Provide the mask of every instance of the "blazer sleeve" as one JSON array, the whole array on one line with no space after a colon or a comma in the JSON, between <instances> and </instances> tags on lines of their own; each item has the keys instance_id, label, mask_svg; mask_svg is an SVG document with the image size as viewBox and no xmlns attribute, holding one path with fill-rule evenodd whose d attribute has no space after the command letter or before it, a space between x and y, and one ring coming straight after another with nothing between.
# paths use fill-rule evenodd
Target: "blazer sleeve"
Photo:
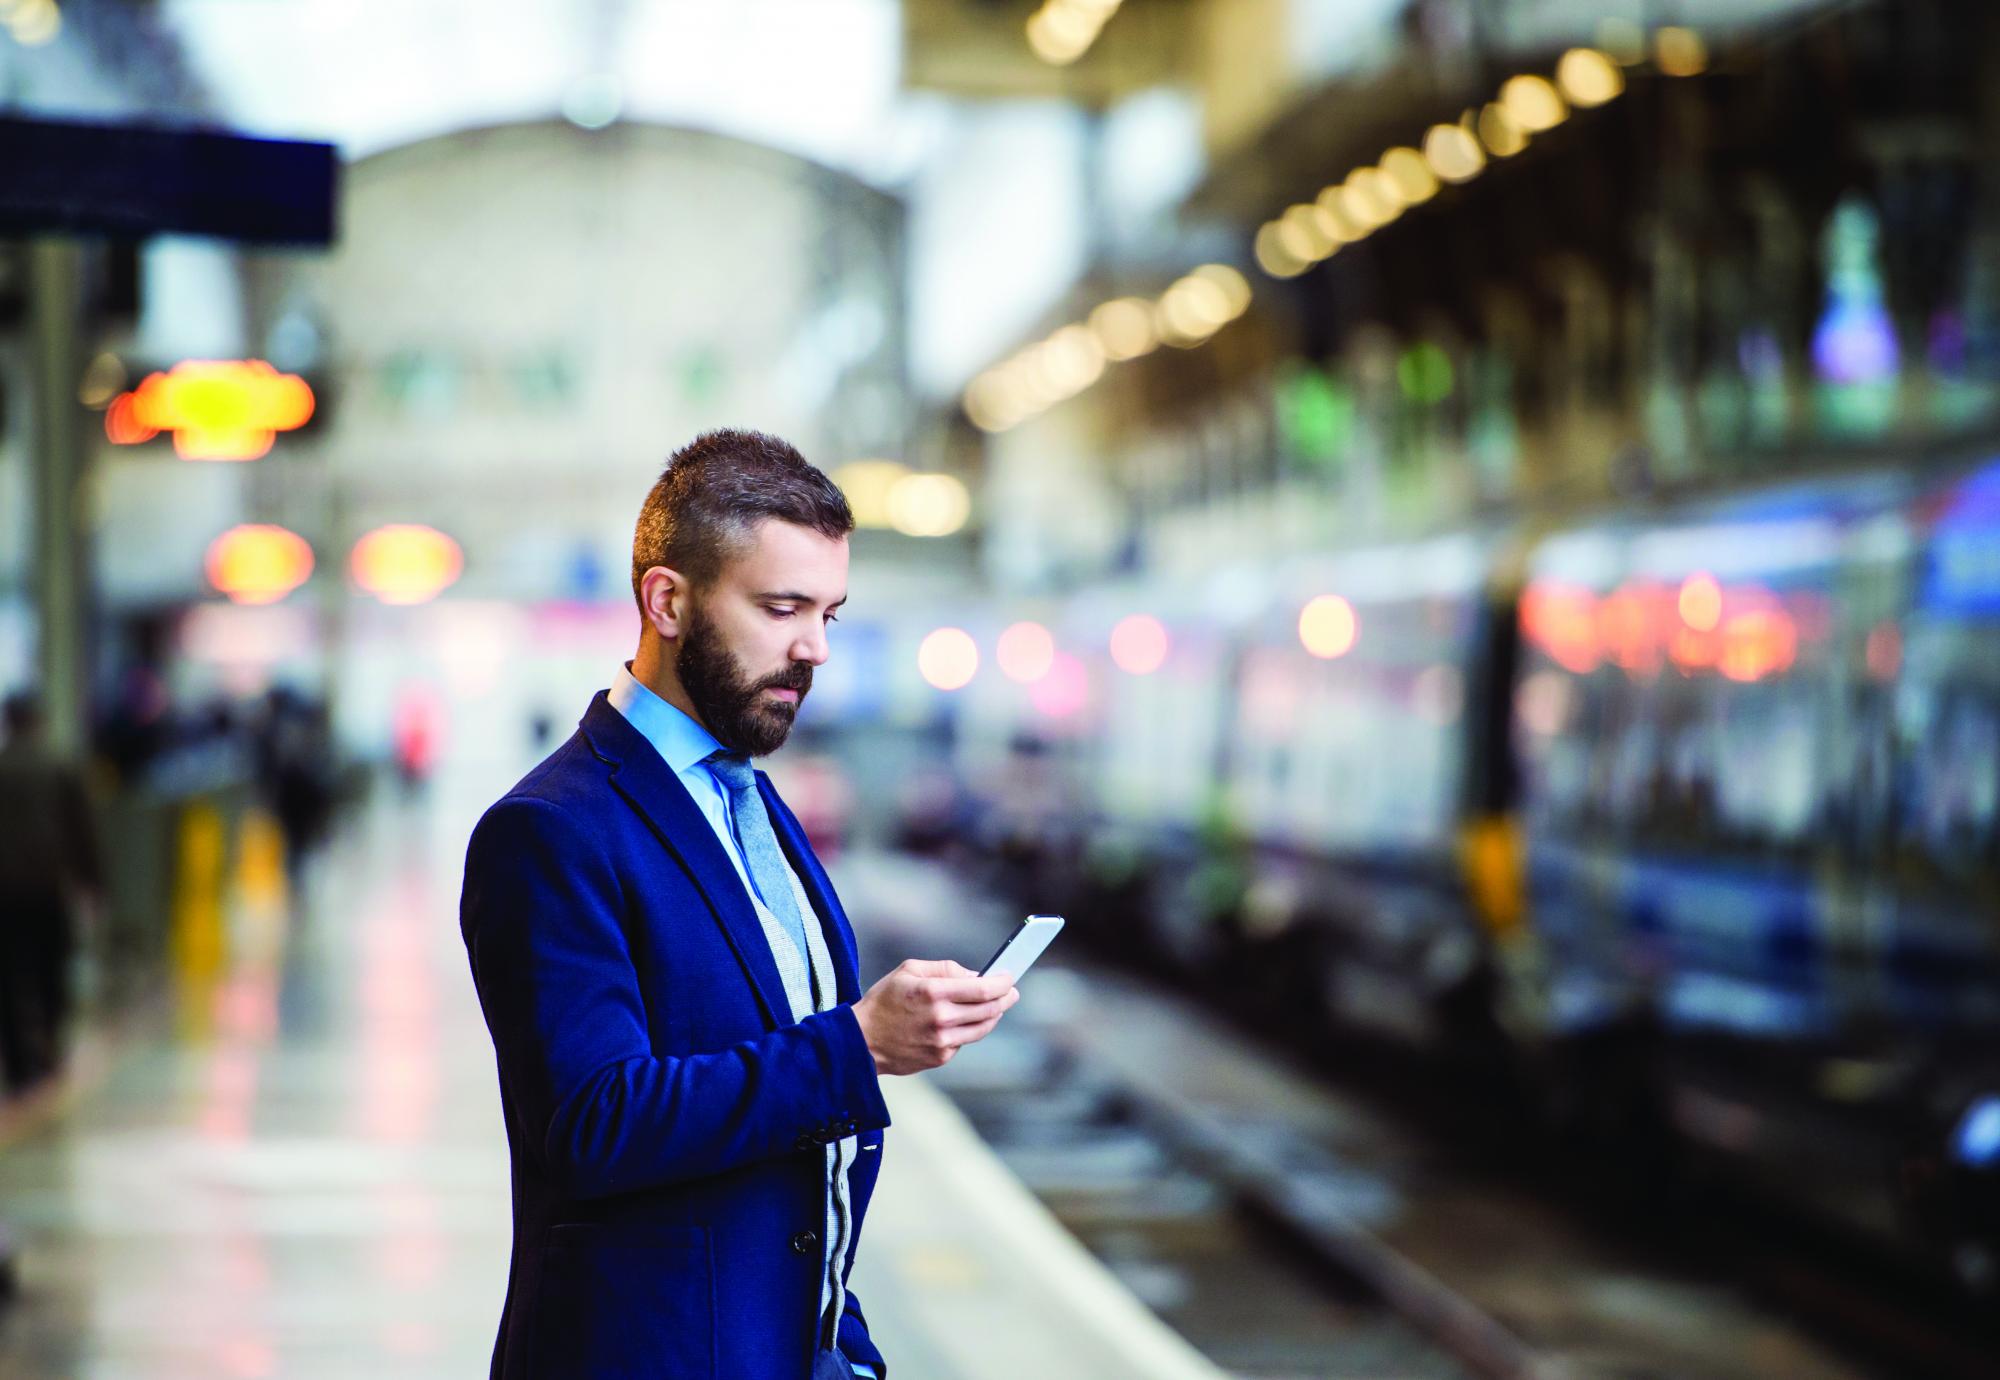
<instances>
[{"instance_id":1,"label":"blazer sleeve","mask_svg":"<svg viewBox=\"0 0 2000 1380\"><path fill-rule=\"evenodd\" d=\"M511 796L490 809L474 831L467 858L460 922L479 996L495 1045L502 1084L524 1143L538 1136L542 1168L571 1197L601 1197L703 1176L815 1146L819 1134L881 1128L890 1122L873 1062L851 1008L845 1005L716 1052L679 1057L655 1057L624 927L622 887L601 846L575 817L551 801Z\"/></svg>"}]
</instances>

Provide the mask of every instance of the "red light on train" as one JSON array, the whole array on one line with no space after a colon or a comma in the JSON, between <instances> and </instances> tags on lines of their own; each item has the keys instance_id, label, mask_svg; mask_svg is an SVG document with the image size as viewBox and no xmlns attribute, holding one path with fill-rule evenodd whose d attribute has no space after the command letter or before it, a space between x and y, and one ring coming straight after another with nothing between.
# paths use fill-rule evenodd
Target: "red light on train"
<instances>
[{"instance_id":1,"label":"red light on train","mask_svg":"<svg viewBox=\"0 0 2000 1380\"><path fill-rule=\"evenodd\" d=\"M239 461L259 459L270 451L277 432L297 429L310 419L315 406L311 388L299 377L281 373L264 361L186 361L166 373L151 373L134 391L115 398L106 415L106 435L114 444L138 444L164 431L172 431L177 455L188 460Z\"/></svg>"},{"instance_id":2,"label":"red light on train","mask_svg":"<svg viewBox=\"0 0 2000 1380\"><path fill-rule=\"evenodd\" d=\"M1662 616L1660 593L1655 587L1628 584L1598 603L1596 615L1598 645L1604 657L1636 677L1657 674L1663 662L1666 627L1672 615Z\"/></svg>"},{"instance_id":3,"label":"red light on train","mask_svg":"<svg viewBox=\"0 0 2000 1380\"><path fill-rule=\"evenodd\" d=\"M1782 609L1752 609L1729 618L1722 628L1720 653L1716 665L1721 675L1733 681L1752 682L1789 670L1796 658L1797 631L1792 618Z\"/></svg>"},{"instance_id":4,"label":"red light on train","mask_svg":"<svg viewBox=\"0 0 2000 1380\"><path fill-rule=\"evenodd\" d=\"M1689 628L1702 633L1715 631L1721 623L1723 608L1722 590L1714 578L1705 574L1698 574L1688 578L1681 587L1678 602L1680 616Z\"/></svg>"},{"instance_id":5,"label":"red light on train","mask_svg":"<svg viewBox=\"0 0 2000 1380\"><path fill-rule=\"evenodd\" d=\"M1530 586L1522 596L1520 611L1521 627L1528 640L1564 668L1580 675L1595 670L1602 660L1598 623L1598 602L1593 592L1579 587L1540 582Z\"/></svg>"}]
</instances>

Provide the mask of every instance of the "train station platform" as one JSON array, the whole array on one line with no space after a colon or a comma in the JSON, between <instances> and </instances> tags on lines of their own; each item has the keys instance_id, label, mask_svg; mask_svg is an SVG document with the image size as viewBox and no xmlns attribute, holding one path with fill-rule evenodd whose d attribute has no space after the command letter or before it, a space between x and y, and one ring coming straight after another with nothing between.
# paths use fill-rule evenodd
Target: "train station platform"
<instances>
[{"instance_id":1,"label":"train station platform","mask_svg":"<svg viewBox=\"0 0 2000 1380\"><path fill-rule=\"evenodd\" d=\"M507 1166L490 1050L455 927L456 897L466 811L451 806L381 810L358 822L295 900L252 850L215 906L177 915L172 991L154 1007L100 1012L63 1082L0 1111L0 1216L18 1248L18 1293L0 1309L0 1374L16 1380L179 1380L183 1377L433 1377L484 1375L504 1288L510 1231ZM888 1081L894 1124L885 1172L869 1217L855 1283L895 1374L924 1380L1199 1379L1222 1374L1163 1324L1045 1211L942 1095L920 1078Z\"/></svg>"}]
</instances>

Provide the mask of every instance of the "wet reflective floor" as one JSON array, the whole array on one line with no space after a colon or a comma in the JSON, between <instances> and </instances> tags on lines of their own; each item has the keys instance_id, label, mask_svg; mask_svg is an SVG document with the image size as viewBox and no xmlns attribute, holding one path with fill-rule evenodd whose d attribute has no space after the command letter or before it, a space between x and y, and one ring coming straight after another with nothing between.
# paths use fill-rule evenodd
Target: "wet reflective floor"
<instances>
[{"instance_id":1,"label":"wet reflective floor","mask_svg":"<svg viewBox=\"0 0 2000 1380\"><path fill-rule=\"evenodd\" d=\"M458 869L423 811L370 815L289 901L281 873L260 862L250 833L228 889L210 910L181 908L174 935L175 992L162 1010L132 1017L143 1033L85 1065L60 1106L15 1125L0 1152L0 1211L20 1246L20 1296L0 1317L0 1374L18 1380L298 1376L425 1377L484 1374L504 1285L509 1239L507 1168L488 1046L454 924Z\"/></svg>"}]
</instances>

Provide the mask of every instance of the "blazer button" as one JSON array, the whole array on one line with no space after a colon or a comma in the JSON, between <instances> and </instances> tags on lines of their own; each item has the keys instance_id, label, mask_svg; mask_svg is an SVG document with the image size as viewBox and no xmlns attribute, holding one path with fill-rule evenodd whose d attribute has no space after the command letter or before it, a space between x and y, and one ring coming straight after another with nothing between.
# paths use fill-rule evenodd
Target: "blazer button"
<instances>
[{"instance_id":1,"label":"blazer button","mask_svg":"<svg viewBox=\"0 0 2000 1380\"><path fill-rule=\"evenodd\" d=\"M809 1231L803 1231L791 1238L790 1245L793 1251L802 1255L810 1253L816 1244L818 1239L816 1233Z\"/></svg>"},{"instance_id":2,"label":"blazer button","mask_svg":"<svg viewBox=\"0 0 2000 1380\"><path fill-rule=\"evenodd\" d=\"M800 1135L795 1142L796 1148L802 1151L815 1148L817 1143L813 1135L809 1133Z\"/></svg>"}]
</instances>

